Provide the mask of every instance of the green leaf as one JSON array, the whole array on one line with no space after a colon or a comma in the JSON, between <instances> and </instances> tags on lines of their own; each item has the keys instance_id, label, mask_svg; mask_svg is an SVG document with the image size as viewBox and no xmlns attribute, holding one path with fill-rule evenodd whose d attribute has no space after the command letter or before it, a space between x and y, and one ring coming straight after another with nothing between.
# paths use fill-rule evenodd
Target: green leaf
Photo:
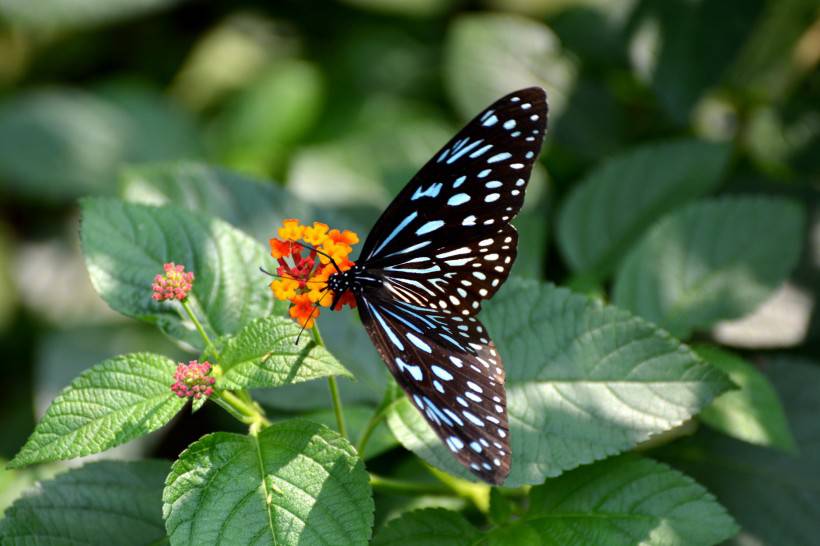
<instances>
[{"instance_id":1,"label":"green leaf","mask_svg":"<svg viewBox=\"0 0 820 546\"><path fill-rule=\"evenodd\" d=\"M156 10L176 3L181 0L39 0L35 3L24 0L4 0L0 6L0 17L15 25L26 29L42 31L64 30L96 26L101 24L125 19Z\"/></svg>"},{"instance_id":2,"label":"green leaf","mask_svg":"<svg viewBox=\"0 0 820 546\"><path fill-rule=\"evenodd\" d=\"M221 218L260 241L266 241L273 236L285 218L298 218L309 223L315 220L327 223L332 227L362 232L362 227L332 211L307 204L280 186L217 167L195 162L180 161L169 163L144 164L125 169L121 177L121 196L128 201L154 205L172 205Z\"/></svg>"},{"instance_id":3,"label":"green leaf","mask_svg":"<svg viewBox=\"0 0 820 546\"><path fill-rule=\"evenodd\" d=\"M60 393L51 405L31 436L9 466L18 467L34 463L67 459L100 452L151 432L163 426L183 407L185 400L179 398L170 390L177 364L165 357L146 353L134 353L113 358L96 365L82 374Z\"/></svg>"},{"instance_id":4,"label":"green leaf","mask_svg":"<svg viewBox=\"0 0 820 546\"><path fill-rule=\"evenodd\" d=\"M450 95L464 118L469 119L503 95L521 88L538 85L546 89L549 101L550 115L560 117L575 79L576 65L562 51L558 38L548 27L531 19L515 15L487 14L460 15L452 25L447 36L446 49L446 82Z\"/></svg>"},{"instance_id":5,"label":"green leaf","mask_svg":"<svg viewBox=\"0 0 820 546\"><path fill-rule=\"evenodd\" d=\"M361 114L346 124L343 138L303 148L292 161L288 178L288 187L298 196L310 203L356 208L373 207L374 216L384 208L430 158L452 135L452 127L426 108L390 97L380 97L368 101L362 108ZM333 179L333 192L326 191L328 179Z\"/></svg>"},{"instance_id":6,"label":"green leaf","mask_svg":"<svg viewBox=\"0 0 820 546\"><path fill-rule=\"evenodd\" d=\"M796 264L802 247L804 216L802 208L789 200L774 198L744 197L729 197L698 202L667 215L652 227L626 257L617 272L613 293L614 302L657 324L681 339L689 337L694 329L706 329L718 321L740 317L751 312L770 295L784 281Z\"/></svg>"},{"instance_id":7,"label":"green leaf","mask_svg":"<svg viewBox=\"0 0 820 546\"><path fill-rule=\"evenodd\" d=\"M348 369L357 380L353 382L343 382L340 386L340 393L345 404L378 404L382 397L389 373L361 324L356 311L346 310L338 313L323 313L319 320L322 335L330 353ZM253 394L262 404L288 412L299 411L311 411L330 407L327 383L320 381L311 381L283 386L274 390L269 389L255 390Z\"/></svg>"},{"instance_id":8,"label":"green leaf","mask_svg":"<svg viewBox=\"0 0 820 546\"><path fill-rule=\"evenodd\" d=\"M336 433L321 425L304 421L293 420L274 424L260 433L258 437L220 432L207 435L190 446L172 466L163 495L163 512L172 545L193 544L219 544L228 541L233 545L334 544L365 545L370 537L374 510L368 475L351 445Z\"/></svg>"},{"instance_id":9,"label":"green leaf","mask_svg":"<svg viewBox=\"0 0 820 546\"><path fill-rule=\"evenodd\" d=\"M493 487L490 492L490 507L489 516L492 522L496 525L502 525L508 522L512 513L512 503L506 498L504 496L498 488Z\"/></svg>"},{"instance_id":10,"label":"green leaf","mask_svg":"<svg viewBox=\"0 0 820 546\"><path fill-rule=\"evenodd\" d=\"M293 146L313 125L320 113L323 92L321 75L315 66L304 61L285 60L273 63L238 95L228 103L209 128L216 154L224 164L243 171L261 174L280 171Z\"/></svg>"},{"instance_id":11,"label":"green leaf","mask_svg":"<svg viewBox=\"0 0 820 546\"><path fill-rule=\"evenodd\" d=\"M649 2L643 5L649 8L641 11L651 19L651 24L658 28L659 43L647 48L649 55L656 55L651 72L652 85L667 113L673 120L682 125L688 121L690 112L699 97L711 87L718 84L748 38L764 4L763 0L676 0L663 2Z\"/></svg>"},{"instance_id":12,"label":"green leaf","mask_svg":"<svg viewBox=\"0 0 820 546\"><path fill-rule=\"evenodd\" d=\"M783 408L776 392L766 376L740 357L712 346L703 345L693 348L699 356L725 373L740 389L721 394L710 406L706 407L700 415L702 421L719 431L741 440L761 445L780 448L785 451L794 452L796 448Z\"/></svg>"},{"instance_id":13,"label":"green leaf","mask_svg":"<svg viewBox=\"0 0 820 546\"><path fill-rule=\"evenodd\" d=\"M522 210L512 222L519 234L518 245L518 255L512 267L511 275L522 277L539 279L544 277L544 270L549 242L551 218L551 189L547 182L547 178L544 170L540 165L536 164L533 169L527 189L527 199Z\"/></svg>"},{"instance_id":14,"label":"green leaf","mask_svg":"<svg viewBox=\"0 0 820 546\"><path fill-rule=\"evenodd\" d=\"M345 404L343 409L350 442L354 445L357 445L374 411L374 407L366 406ZM366 446L364 455L359 454L360 458L367 460L378 456L399 446L399 443L392 434L383 419L380 424L375 428ZM326 409L302 415L305 419L322 424L332 429L336 428L337 424L334 409ZM323 385L326 391L328 385Z\"/></svg>"},{"instance_id":15,"label":"green leaf","mask_svg":"<svg viewBox=\"0 0 820 546\"><path fill-rule=\"evenodd\" d=\"M453 0L341 0L345 3L358 8L393 15L402 15L414 17L430 17L447 11L453 4Z\"/></svg>"},{"instance_id":16,"label":"green leaf","mask_svg":"<svg viewBox=\"0 0 820 546\"><path fill-rule=\"evenodd\" d=\"M120 86L112 88L108 97L75 90L57 89L20 94L0 105L0 181L16 193L44 199L71 199L89 193L113 193L115 175L123 163L197 156L199 152L198 138L191 122L183 113L170 105L161 95L149 90Z\"/></svg>"},{"instance_id":17,"label":"green leaf","mask_svg":"<svg viewBox=\"0 0 820 546\"><path fill-rule=\"evenodd\" d=\"M652 222L676 206L713 190L717 185L728 161L729 146L690 139L686 139L638 147L603 163L576 185L561 208L558 223L558 240L561 250L570 266L576 271L603 277L612 271L621 257Z\"/></svg>"},{"instance_id":18,"label":"green leaf","mask_svg":"<svg viewBox=\"0 0 820 546\"><path fill-rule=\"evenodd\" d=\"M779 356L764 364L764 371L773 384L782 401L801 455L789 454L739 441L704 428L695 436L664 448L659 454L709 488L742 525L743 532L732 544L747 546L801 546L815 543L820 532L820 437L817 424L820 413L820 362Z\"/></svg>"},{"instance_id":19,"label":"green leaf","mask_svg":"<svg viewBox=\"0 0 820 546\"><path fill-rule=\"evenodd\" d=\"M731 386L728 379L666 333L630 313L547 284L511 279L487 305L481 317L501 354L505 366L512 464L506 487L541 483L544 478L631 448L654 435L678 426ZM460 476L469 477L405 397L393 405L388 421L392 431L402 444L432 464Z\"/></svg>"},{"instance_id":20,"label":"green leaf","mask_svg":"<svg viewBox=\"0 0 820 546\"><path fill-rule=\"evenodd\" d=\"M220 380L220 387L232 390L247 388L276 387L334 375L353 376L325 348L316 344L309 332L305 332L299 346L295 343L301 329L294 321L283 317L272 316L255 320L247 325L224 345L221 351L221 363L224 375Z\"/></svg>"},{"instance_id":21,"label":"green leaf","mask_svg":"<svg viewBox=\"0 0 820 546\"><path fill-rule=\"evenodd\" d=\"M648 546L712 546L736 534L738 527L720 504L702 487L686 476L657 462L626 455L583 467L533 488L530 494L529 510L521 523L515 523L511 527L525 526L534 531L549 543L564 546L608 546L624 544L638 544ZM496 533L505 534L510 530L505 528Z\"/></svg>"},{"instance_id":22,"label":"green leaf","mask_svg":"<svg viewBox=\"0 0 820 546\"><path fill-rule=\"evenodd\" d=\"M795 69L811 70L809 65L797 69L795 61L783 62L794 54L800 40L807 34L816 14L817 5L815 0L780 0L776 2L766 2L760 15L755 21L748 41L744 44L729 74L730 84L767 103L777 103L779 98L790 92L795 80Z\"/></svg>"},{"instance_id":23,"label":"green leaf","mask_svg":"<svg viewBox=\"0 0 820 546\"><path fill-rule=\"evenodd\" d=\"M166 536L159 506L164 478L168 470L167 461L148 461L131 462L109 461L89 463L80 468L68 471L40 484L15 502L5 513L5 518L0 523L0 542L5 546L93 546L109 546L113 544L124 546L143 546L163 543Z\"/></svg>"},{"instance_id":24,"label":"green leaf","mask_svg":"<svg viewBox=\"0 0 820 546\"><path fill-rule=\"evenodd\" d=\"M151 299L151 284L154 276L162 271L163 263L174 262L195 273L196 279L188 299L211 338L235 332L252 319L269 315L274 309L273 299L266 280L256 269L266 259L263 247L243 233L215 218L170 206L154 207L126 203L112 199L89 198L82 201L81 239L86 262L94 288L112 308L126 315L157 324L164 332L197 348L202 348L202 341L189 321L180 319L179 302L157 302ZM284 304L275 309L284 311Z\"/></svg>"},{"instance_id":25,"label":"green leaf","mask_svg":"<svg viewBox=\"0 0 820 546\"><path fill-rule=\"evenodd\" d=\"M458 513L440 508L428 508L407 512L389 522L376 536L373 541L372 546L472 546L480 536L480 532Z\"/></svg>"},{"instance_id":26,"label":"green leaf","mask_svg":"<svg viewBox=\"0 0 820 546\"><path fill-rule=\"evenodd\" d=\"M123 177L123 195L126 199L154 205L172 204L194 211L218 216L260 240L266 240L275 234L275 230L285 218L300 218L307 222L318 220L338 229L350 229L364 236L364 228L347 216L323 207L310 205L279 186L268 184L219 168L191 162L166 163L129 168ZM341 389L344 402L367 403L378 403L384 390L386 370L357 317L355 312L324 313L319 322L328 348L357 378L356 382L347 384ZM316 409L325 406L328 400L326 385L310 382L286 386L275 391L259 391L254 395L266 405L291 411ZM267 256L261 264L272 264L272 259ZM284 304L278 304L284 315Z\"/></svg>"}]
</instances>

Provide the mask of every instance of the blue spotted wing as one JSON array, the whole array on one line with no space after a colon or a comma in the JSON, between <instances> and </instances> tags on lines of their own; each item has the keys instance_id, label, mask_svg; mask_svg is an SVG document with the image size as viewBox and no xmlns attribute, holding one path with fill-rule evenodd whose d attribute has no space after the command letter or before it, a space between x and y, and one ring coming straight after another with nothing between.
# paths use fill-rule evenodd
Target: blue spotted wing
<instances>
[{"instance_id":1,"label":"blue spotted wing","mask_svg":"<svg viewBox=\"0 0 820 546\"><path fill-rule=\"evenodd\" d=\"M502 483L509 471L510 461L503 365L482 324L475 318L483 300L491 297L506 279L516 255L517 232L510 222L521 209L528 180L546 131L547 108L545 92L539 88L528 88L503 97L472 120L418 172L380 217L365 242L354 273L361 281L354 290L364 325L390 371L437 434L460 462L489 483Z\"/></svg>"}]
</instances>

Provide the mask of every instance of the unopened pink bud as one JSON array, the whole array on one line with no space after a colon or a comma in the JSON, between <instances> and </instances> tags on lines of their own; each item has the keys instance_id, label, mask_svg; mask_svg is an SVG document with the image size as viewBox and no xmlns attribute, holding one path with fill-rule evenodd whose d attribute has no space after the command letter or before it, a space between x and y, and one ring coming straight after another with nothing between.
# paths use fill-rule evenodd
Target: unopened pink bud
<instances>
[{"instance_id":1,"label":"unopened pink bud","mask_svg":"<svg viewBox=\"0 0 820 546\"><path fill-rule=\"evenodd\" d=\"M193 282L195 277L193 272L185 272L183 265L175 264L172 262L163 265L164 275L156 275L152 284L153 299L159 301L174 299L181 301L185 299L191 290Z\"/></svg>"},{"instance_id":2,"label":"unopened pink bud","mask_svg":"<svg viewBox=\"0 0 820 546\"><path fill-rule=\"evenodd\" d=\"M212 368L209 362L198 363L195 359L186 363L179 363L174 375L176 382L171 385L171 390L180 397L185 397L199 399L203 396L207 397L212 395L214 391L211 385L215 384L215 377L208 375Z\"/></svg>"}]
</instances>

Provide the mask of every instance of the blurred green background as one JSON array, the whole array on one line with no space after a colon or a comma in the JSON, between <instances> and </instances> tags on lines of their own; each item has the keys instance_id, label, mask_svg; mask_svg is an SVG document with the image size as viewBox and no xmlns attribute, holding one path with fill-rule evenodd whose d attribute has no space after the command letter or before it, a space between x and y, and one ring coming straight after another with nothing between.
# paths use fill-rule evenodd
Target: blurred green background
<instances>
[{"instance_id":1,"label":"blurred green background","mask_svg":"<svg viewBox=\"0 0 820 546\"><path fill-rule=\"evenodd\" d=\"M808 232L799 270L761 317L722 325L712 333L721 342L761 358L778 350L816 359L820 345L820 325L815 298L820 280L820 2L813 0L342 0L338 1L0 0L0 343L3 377L0 387L0 458L9 459L21 446L53 396L82 370L113 354L146 349L182 358L184 353L155 330L111 312L92 289L79 248L77 198L87 195L135 196L150 201L150 184L139 185L153 162L178 162L180 178L197 170L196 161L221 166L283 187L275 202L236 211L246 230L263 242L283 215L313 221L306 211L331 209L336 227L355 227L363 237L380 210L415 172L469 118L505 92L534 84L548 89L551 128L520 219L522 246L515 273L595 293L607 288L595 280L573 276L555 241L556 212L570 188L601 162L640 145L684 136L725 143L732 155L717 193L758 193L791 196L808 206ZM327 326L353 371L366 370L347 400L362 404L378 402L385 372L360 332L352 347L342 343L356 325L333 316ZM206 410L144 440L118 448L119 456L172 456L205 431L233 426L217 411ZM0 511L31 481L54 470L48 467L2 475L0 482ZM269 394L265 400L282 411L301 409L299 393Z\"/></svg>"}]
</instances>

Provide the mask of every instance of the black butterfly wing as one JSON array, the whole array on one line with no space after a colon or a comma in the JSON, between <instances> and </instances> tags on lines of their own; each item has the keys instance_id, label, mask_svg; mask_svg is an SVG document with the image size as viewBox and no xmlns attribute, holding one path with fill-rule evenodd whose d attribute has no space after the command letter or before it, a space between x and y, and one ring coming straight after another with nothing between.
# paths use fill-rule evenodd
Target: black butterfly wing
<instances>
[{"instance_id":1,"label":"black butterfly wing","mask_svg":"<svg viewBox=\"0 0 820 546\"><path fill-rule=\"evenodd\" d=\"M437 434L461 463L488 482L501 484L509 473L510 461L503 365L482 324L475 318L483 300L492 296L504 281L516 256L517 233L510 222L521 209L529 177L543 140L547 121L546 95L541 88L529 88L506 95L472 120L418 172L381 216L367 238L356 266L361 268L360 280L367 281L356 294L363 323L390 371Z\"/></svg>"},{"instance_id":2,"label":"black butterfly wing","mask_svg":"<svg viewBox=\"0 0 820 546\"><path fill-rule=\"evenodd\" d=\"M489 107L470 122L421 169L383 213L365 241L359 262L369 270L383 274L399 285L394 293L404 290L404 299L423 306L464 315L474 315L479 311L481 300L492 296L506 277L515 255L516 233L509 223L520 210L531 171L540 149L546 129L547 115L546 95L542 89L535 87L511 93Z\"/></svg>"},{"instance_id":3,"label":"black butterfly wing","mask_svg":"<svg viewBox=\"0 0 820 546\"><path fill-rule=\"evenodd\" d=\"M397 382L444 443L461 463L488 483L501 484L509 473L510 457L503 365L482 324L474 317L458 317L376 296L373 300L362 294L358 299L360 315L370 337Z\"/></svg>"}]
</instances>

